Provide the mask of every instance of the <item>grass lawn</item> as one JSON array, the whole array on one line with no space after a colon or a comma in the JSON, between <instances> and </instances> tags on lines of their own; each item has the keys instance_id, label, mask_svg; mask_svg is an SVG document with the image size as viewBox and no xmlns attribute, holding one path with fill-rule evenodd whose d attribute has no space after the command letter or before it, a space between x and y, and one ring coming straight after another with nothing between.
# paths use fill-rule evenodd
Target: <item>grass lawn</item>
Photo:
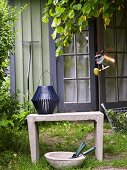
<instances>
[{"instance_id":1,"label":"grass lawn","mask_svg":"<svg viewBox=\"0 0 127 170\"><path fill-rule=\"evenodd\" d=\"M52 151L76 151L81 141L86 141L86 147L84 151L93 146L94 146L93 124L84 122L60 122L56 123L56 122L50 123L52 122L47 122L39 125L40 133L40 160L36 164L32 164L30 156L28 136L27 129L20 132L16 131L14 133L10 133L5 131L0 131L1 138L0 143L0 169L3 170L9 170L7 169L14 170L53 170L53 169L44 158L44 153ZM104 160L101 162L96 160L95 155L94 157L94 152L88 155L81 166L74 169L81 170L99 169L102 167L116 167L123 168L127 169L127 134L113 133L110 128L108 123L104 123ZM75 168L70 168L68 169L72 170Z\"/></svg>"}]
</instances>

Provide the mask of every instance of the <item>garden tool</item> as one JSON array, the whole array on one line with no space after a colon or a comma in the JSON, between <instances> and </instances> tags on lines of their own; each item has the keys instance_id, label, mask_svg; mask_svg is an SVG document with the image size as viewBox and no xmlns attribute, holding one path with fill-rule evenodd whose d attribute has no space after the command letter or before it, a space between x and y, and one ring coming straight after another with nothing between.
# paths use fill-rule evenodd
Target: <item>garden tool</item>
<instances>
[{"instance_id":1,"label":"garden tool","mask_svg":"<svg viewBox=\"0 0 127 170\"><path fill-rule=\"evenodd\" d=\"M90 153L96 149L97 148L93 147L89 149L83 153L81 154L85 156Z\"/></svg>"},{"instance_id":2,"label":"garden tool","mask_svg":"<svg viewBox=\"0 0 127 170\"><path fill-rule=\"evenodd\" d=\"M113 132L115 132L114 127L113 127L111 119L109 118L108 111L102 102L101 105L104 110L109 123L111 127Z\"/></svg>"},{"instance_id":3,"label":"garden tool","mask_svg":"<svg viewBox=\"0 0 127 170\"><path fill-rule=\"evenodd\" d=\"M80 154L86 145L83 141L82 141L79 147L76 152L72 155L72 158L77 158Z\"/></svg>"}]
</instances>

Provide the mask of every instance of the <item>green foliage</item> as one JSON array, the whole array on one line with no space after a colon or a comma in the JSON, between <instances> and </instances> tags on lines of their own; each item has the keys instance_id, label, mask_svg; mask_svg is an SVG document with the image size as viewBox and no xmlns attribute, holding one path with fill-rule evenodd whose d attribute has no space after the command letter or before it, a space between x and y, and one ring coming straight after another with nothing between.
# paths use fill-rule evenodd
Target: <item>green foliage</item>
<instances>
[{"instance_id":1,"label":"green foliage","mask_svg":"<svg viewBox=\"0 0 127 170\"><path fill-rule=\"evenodd\" d=\"M1 87L3 80L4 82L4 78L6 75L4 71L5 68L7 68L9 63L8 58L9 52L13 47L15 34L13 29L14 23L15 19L16 21L17 14L15 13L15 9L11 7L6 3L8 2L4 0L0 0L0 85Z\"/></svg>"},{"instance_id":2,"label":"green foliage","mask_svg":"<svg viewBox=\"0 0 127 170\"><path fill-rule=\"evenodd\" d=\"M15 152L24 150L24 148L23 143L27 144L28 142L27 135L23 136L22 132L23 128L25 131L27 127L26 124L26 117L31 111L32 113L32 106L28 103L20 103L18 99L16 94L10 94L9 85L10 85L9 81L10 79L6 77L6 81L2 83L2 85L0 88L0 134L1 138L0 143L0 152L3 152L8 150L15 151ZM2 159L2 163L6 162L6 159L4 159L3 161ZM18 137L18 142L17 140ZM7 160L9 159L8 157ZM29 111L28 109L29 107ZM1 157L0 159L1 160ZM1 161L0 162L1 164Z\"/></svg>"},{"instance_id":3,"label":"green foliage","mask_svg":"<svg viewBox=\"0 0 127 170\"><path fill-rule=\"evenodd\" d=\"M6 152L1 152L0 157L0 165L6 166L8 164L13 160L14 160L15 157L14 156L13 152L5 151ZM4 156L4 160L3 158Z\"/></svg>"},{"instance_id":4,"label":"green foliage","mask_svg":"<svg viewBox=\"0 0 127 170\"><path fill-rule=\"evenodd\" d=\"M10 129L1 128L0 133L0 134L2 137L0 141L0 152L4 152L9 150L16 153L19 152L25 152L23 153L29 152L29 150L28 145L29 145L27 133L26 128L25 128L21 130L14 128L16 129Z\"/></svg>"},{"instance_id":5,"label":"green foliage","mask_svg":"<svg viewBox=\"0 0 127 170\"><path fill-rule=\"evenodd\" d=\"M22 129L25 123L25 119L27 115L31 112L31 107L29 103L20 103L18 99L16 98L18 97L17 94L10 94L10 92L8 82L10 80L5 79L8 81L4 82L0 88L0 128L4 128L6 129L10 128L11 129L15 128ZM29 111L28 109L29 107Z\"/></svg>"},{"instance_id":6,"label":"green foliage","mask_svg":"<svg viewBox=\"0 0 127 170\"><path fill-rule=\"evenodd\" d=\"M14 26L15 22L17 19L18 14L22 12L22 11L27 5L24 6L21 10L21 11L16 12L16 8L14 8L8 5L8 2L4 0L0 0L0 88L1 86L3 81L5 81L5 77L7 76L5 72L5 69L8 68L9 62L9 53L12 52L13 47L14 45L14 41L16 34L16 32L14 30Z\"/></svg>"},{"instance_id":7,"label":"green foliage","mask_svg":"<svg viewBox=\"0 0 127 170\"><path fill-rule=\"evenodd\" d=\"M109 111L108 109L108 114L113 126L114 130L117 132L122 132L127 133L127 112L121 112L123 111L119 112L116 112L111 109Z\"/></svg>"},{"instance_id":8,"label":"green foliage","mask_svg":"<svg viewBox=\"0 0 127 170\"><path fill-rule=\"evenodd\" d=\"M50 18L52 19L52 23L51 25L54 30L52 37L55 41L57 47L56 52L56 56L62 55L63 51L63 46L67 46L71 43L73 36L75 33L79 33L88 26L88 22L93 19L102 16L104 21L104 26L108 25L110 21L110 19L112 15L115 10L121 10L124 4L124 0L104 0L106 1L100 0L77 0L79 1L73 0L72 1L66 0L48 0L43 11L44 15L42 19L43 23L48 23Z\"/></svg>"},{"instance_id":9,"label":"green foliage","mask_svg":"<svg viewBox=\"0 0 127 170\"><path fill-rule=\"evenodd\" d=\"M29 147L28 134L25 128L21 131L14 131L15 133L9 133L5 136L3 132L0 131L0 134L2 137L0 141L4 139L5 145L4 146L6 150L0 151L0 169L3 170L9 170L7 169L14 170L51 170L55 169L49 165L44 156L45 152L56 151L75 151L79 145L81 141L85 141L87 145L84 151L93 145L94 136L93 133L93 123L88 124L84 122L44 122L39 127L40 136L39 134L40 152L40 159L35 165L31 161ZM120 168L121 169L127 169L127 134L117 133L111 133L110 129L107 127L107 123L104 127L104 161L97 161L94 154L88 154L82 165L76 168L69 168L69 170L83 170L106 169L106 167L114 169Z\"/></svg>"}]
</instances>

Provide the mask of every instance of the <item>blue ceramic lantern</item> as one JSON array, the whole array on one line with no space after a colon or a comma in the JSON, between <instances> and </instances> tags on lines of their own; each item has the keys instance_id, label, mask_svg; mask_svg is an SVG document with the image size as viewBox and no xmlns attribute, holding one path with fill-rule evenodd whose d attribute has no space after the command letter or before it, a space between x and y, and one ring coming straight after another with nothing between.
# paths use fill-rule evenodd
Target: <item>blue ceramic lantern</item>
<instances>
[{"instance_id":1,"label":"blue ceramic lantern","mask_svg":"<svg viewBox=\"0 0 127 170\"><path fill-rule=\"evenodd\" d=\"M32 101L35 108L38 114L51 114L55 111L54 110L58 103L59 102L58 97L53 87L54 86L38 86L36 91L32 99L30 100Z\"/></svg>"}]
</instances>

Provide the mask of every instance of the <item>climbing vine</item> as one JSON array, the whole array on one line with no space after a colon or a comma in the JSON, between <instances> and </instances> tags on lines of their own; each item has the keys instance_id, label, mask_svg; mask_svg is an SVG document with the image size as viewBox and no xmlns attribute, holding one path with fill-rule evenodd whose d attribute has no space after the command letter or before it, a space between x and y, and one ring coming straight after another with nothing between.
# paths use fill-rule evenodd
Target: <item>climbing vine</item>
<instances>
[{"instance_id":1,"label":"climbing vine","mask_svg":"<svg viewBox=\"0 0 127 170\"><path fill-rule=\"evenodd\" d=\"M70 0L48 0L45 4L44 10L43 11L43 15L44 13L42 20L44 23L48 23L50 18L52 19L52 23L51 26L54 30L52 36L52 37L56 44L56 56L62 55L63 51L63 46L68 46L71 42L75 33L79 33L88 26L88 22L93 19L102 16L104 23L105 28L110 23L110 19L113 14L114 10L121 10L124 6L124 0Z\"/></svg>"}]
</instances>

